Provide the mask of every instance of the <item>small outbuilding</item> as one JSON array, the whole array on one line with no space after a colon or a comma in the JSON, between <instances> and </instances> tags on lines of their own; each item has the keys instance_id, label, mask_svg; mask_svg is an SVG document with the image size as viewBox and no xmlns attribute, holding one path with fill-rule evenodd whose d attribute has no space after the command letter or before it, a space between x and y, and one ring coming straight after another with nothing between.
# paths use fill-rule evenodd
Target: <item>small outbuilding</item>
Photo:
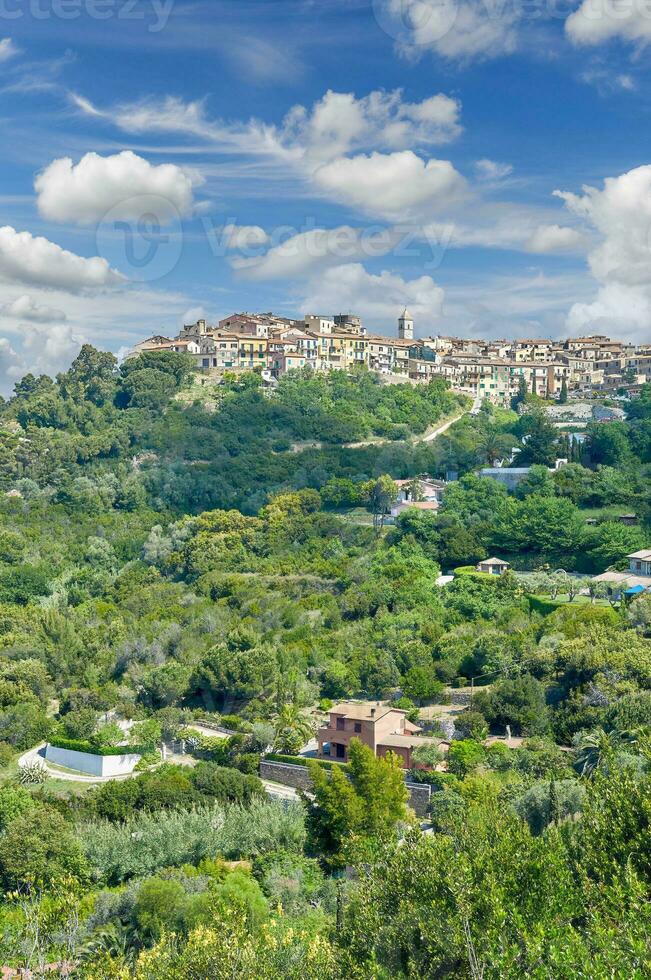
<instances>
[{"instance_id":1,"label":"small outbuilding","mask_svg":"<svg viewBox=\"0 0 651 980\"><path fill-rule=\"evenodd\" d=\"M510 567L510 563L495 557L492 557L479 562L476 567L476 571L492 575L500 576L505 574Z\"/></svg>"}]
</instances>

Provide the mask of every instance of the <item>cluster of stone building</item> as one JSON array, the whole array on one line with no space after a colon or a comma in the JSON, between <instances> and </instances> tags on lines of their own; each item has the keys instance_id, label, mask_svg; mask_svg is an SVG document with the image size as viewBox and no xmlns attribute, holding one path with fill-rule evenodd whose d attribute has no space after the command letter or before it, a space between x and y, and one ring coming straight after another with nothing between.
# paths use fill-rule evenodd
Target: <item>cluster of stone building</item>
<instances>
[{"instance_id":1,"label":"cluster of stone building","mask_svg":"<svg viewBox=\"0 0 651 980\"><path fill-rule=\"evenodd\" d=\"M497 404L508 404L524 383L527 390L547 399L557 397L563 388L578 395L615 392L623 388L635 396L641 384L651 380L651 344L639 346L599 335L557 341L549 339L487 340L440 336L415 339L413 318L406 308L398 319L398 336L386 336L367 332L359 316L344 313L332 317L309 314L300 320L270 314L238 313L220 320L217 326L209 326L205 320L183 327L176 339L156 335L136 345L131 355L151 350L172 350L190 353L199 371L218 376L227 371L260 371L266 379L277 379L291 370L308 368L317 371L350 370L360 366L379 373L389 380L419 382L443 377L455 389Z\"/></svg>"}]
</instances>

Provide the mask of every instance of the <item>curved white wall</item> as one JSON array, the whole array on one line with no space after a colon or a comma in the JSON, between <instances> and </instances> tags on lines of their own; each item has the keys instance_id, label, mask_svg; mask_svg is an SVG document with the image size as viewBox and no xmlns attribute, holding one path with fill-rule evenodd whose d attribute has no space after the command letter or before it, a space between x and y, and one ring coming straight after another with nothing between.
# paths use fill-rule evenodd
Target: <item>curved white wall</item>
<instances>
[{"instance_id":1,"label":"curved white wall","mask_svg":"<svg viewBox=\"0 0 651 980\"><path fill-rule=\"evenodd\" d=\"M120 755L103 756L62 748L47 744L45 757L48 762L83 773L100 777L108 777L129 774L133 771L141 756L134 753L127 753Z\"/></svg>"}]
</instances>

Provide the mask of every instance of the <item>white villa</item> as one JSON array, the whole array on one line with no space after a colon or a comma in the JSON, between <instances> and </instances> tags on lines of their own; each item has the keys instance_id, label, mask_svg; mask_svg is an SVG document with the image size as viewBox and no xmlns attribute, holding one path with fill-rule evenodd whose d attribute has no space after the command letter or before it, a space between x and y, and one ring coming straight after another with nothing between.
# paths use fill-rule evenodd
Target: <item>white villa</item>
<instances>
[{"instance_id":1,"label":"white villa","mask_svg":"<svg viewBox=\"0 0 651 980\"><path fill-rule=\"evenodd\" d=\"M395 518L408 508L415 508L420 510L435 511L439 509L447 485L447 481L436 479L426 474L418 477L395 481L398 488L398 498L391 511L391 517Z\"/></svg>"}]
</instances>

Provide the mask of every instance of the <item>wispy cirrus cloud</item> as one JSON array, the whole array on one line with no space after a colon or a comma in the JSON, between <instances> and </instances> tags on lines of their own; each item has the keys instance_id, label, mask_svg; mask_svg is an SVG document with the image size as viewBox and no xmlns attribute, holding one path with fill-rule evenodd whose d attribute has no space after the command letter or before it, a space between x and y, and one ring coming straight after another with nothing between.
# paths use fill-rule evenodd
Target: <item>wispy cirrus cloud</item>
<instances>
[{"instance_id":1,"label":"wispy cirrus cloud","mask_svg":"<svg viewBox=\"0 0 651 980\"><path fill-rule=\"evenodd\" d=\"M158 132L191 135L223 151L274 155L313 168L328 160L361 149L386 149L393 150L451 142L461 133L460 101L440 93L418 102L406 102L401 89L389 92L377 90L361 98L349 93L329 91L309 108L299 104L290 109L279 126L255 118L245 122L211 119L206 112L206 100L185 101L173 96L124 104L102 109L82 95L71 93L70 98L78 110L89 117L104 119L128 133Z\"/></svg>"}]
</instances>

